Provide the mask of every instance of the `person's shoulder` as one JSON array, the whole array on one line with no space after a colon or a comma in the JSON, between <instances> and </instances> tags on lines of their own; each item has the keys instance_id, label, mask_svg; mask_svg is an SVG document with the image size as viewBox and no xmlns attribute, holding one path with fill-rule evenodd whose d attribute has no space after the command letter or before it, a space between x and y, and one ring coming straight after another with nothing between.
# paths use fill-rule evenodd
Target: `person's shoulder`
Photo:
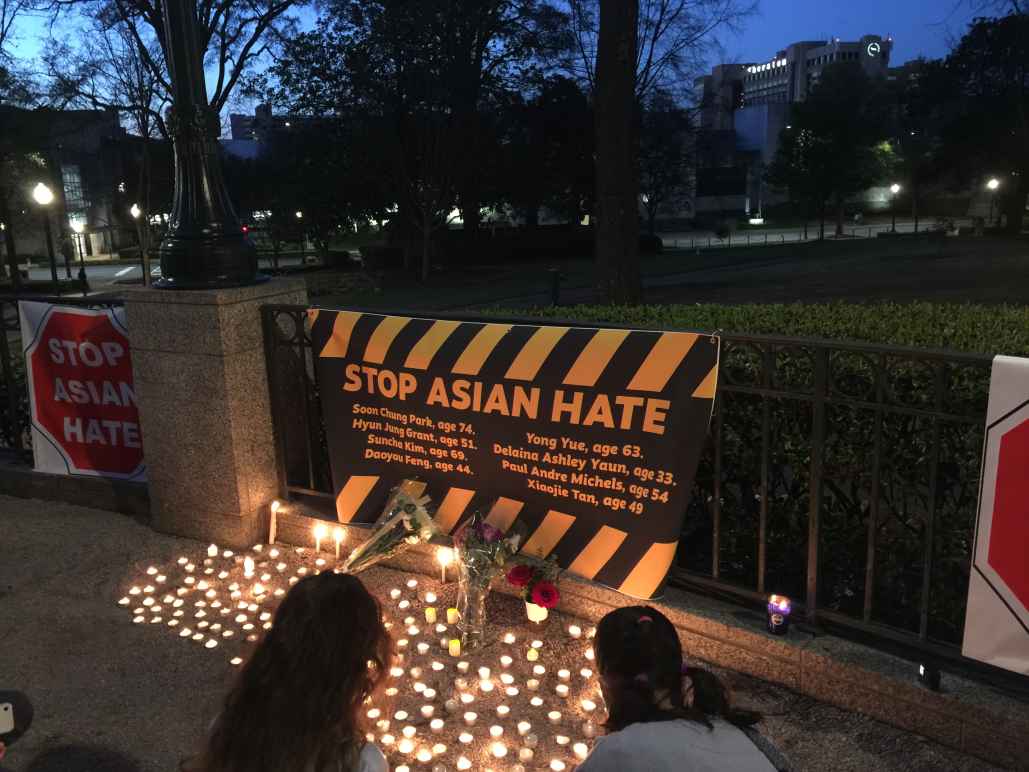
<instances>
[{"instance_id":1,"label":"person's shoulder","mask_svg":"<svg viewBox=\"0 0 1029 772\"><path fill-rule=\"evenodd\" d=\"M389 767L386 758L381 750L373 743L366 743L363 747L359 759L358 772L389 772Z\"/></svg>"}]
</instances>

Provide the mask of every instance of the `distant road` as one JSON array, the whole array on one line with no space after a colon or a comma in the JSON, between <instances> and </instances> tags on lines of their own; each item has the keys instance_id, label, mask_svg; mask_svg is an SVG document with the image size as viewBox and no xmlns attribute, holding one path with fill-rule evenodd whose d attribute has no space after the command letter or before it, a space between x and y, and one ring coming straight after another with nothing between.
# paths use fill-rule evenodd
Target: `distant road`
<instances>
[{"instance_id":1,"label":"distant road","mask_svg":"<svg viewBox=\"0 0 1029 772\"><path fill-rule=\"evenodd\" d=\"M117 282L138 281L142 274L142 268L139 262L120 261L109 263L86 263L86 275L91 288L111 285ZM29 271L31 280L47 280L51 277L49 264L36 264ZM299 257L290 256L280 258L279 266L298 265L300 261ZM159 262L152 259L152 276L155 278L160 276ZM58 277L64 279L66 275L63 262L58 263ZM271 268L271 259L260 258L259 263L264 268ZM79 266L77 262L72 268L72 276L78 278Z\"/></svg>"}]
</instances>

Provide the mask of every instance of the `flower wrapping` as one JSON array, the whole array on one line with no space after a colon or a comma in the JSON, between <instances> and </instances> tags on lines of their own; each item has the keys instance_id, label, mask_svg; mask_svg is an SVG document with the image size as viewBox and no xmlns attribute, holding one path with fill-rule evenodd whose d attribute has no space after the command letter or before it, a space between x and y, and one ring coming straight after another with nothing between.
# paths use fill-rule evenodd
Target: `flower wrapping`
<instances>
[{"instance_id":1,"label":"flower wrapping","mask_svg":"<svg viewBox=\"0 0 1029 772\"><path fill-rule=\"evenodd\" d=\"M415 480L406 479L393 489L382 514L377 521L378 526L368 539L351 553L341 570L347 573L357 573L394 556L413 546L431 540L440 530L426 509L431 497L421 495L424 485Z\"/></svg>"}]
</instances>

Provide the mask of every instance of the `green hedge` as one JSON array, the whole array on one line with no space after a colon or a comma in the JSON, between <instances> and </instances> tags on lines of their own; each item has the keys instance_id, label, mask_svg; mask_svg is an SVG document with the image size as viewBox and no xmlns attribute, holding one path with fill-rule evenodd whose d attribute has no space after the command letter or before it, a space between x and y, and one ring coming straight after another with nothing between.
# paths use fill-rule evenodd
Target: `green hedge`
<instances>
[{"instance_id":1,"label":"green hedge","mask_svg":"<svg viewBox=\"0 0 1029 772\"><path fill-rule=\"evenodd\" d=\"M1026 306L929 303L893 303L857 304L840 302L827 304L705 305L584 306L533 309L529 312L493 309L498 313L526 315L657 328L663 327L708 330L720 329L729 333L754 333L845 340L956 351L1029 356L1029 310Z\"/></svg>"}]
</instances>

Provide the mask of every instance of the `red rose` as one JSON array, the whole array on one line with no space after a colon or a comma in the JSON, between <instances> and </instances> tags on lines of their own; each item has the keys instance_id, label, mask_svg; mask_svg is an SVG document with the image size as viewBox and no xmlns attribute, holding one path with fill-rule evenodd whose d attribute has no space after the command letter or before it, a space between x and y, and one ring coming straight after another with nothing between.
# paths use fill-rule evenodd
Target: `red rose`
<instances>
[{"instance_id":1,"label":"red rose","mask_svg":"<svg viewBox=\"0 0 1029 772\"><path fill-rule=\"evenodd\" d=\"M529 565L519 564L511 568L507 575L507 581L512 585L516 587L525 587L532 579L534 571Z\"/></svg>"},{"instance_id":2,"label":"red rose","mask_svg":"<svg viewBox=\"0 0 1029 772\"><path fill-rule=\"evenodd\" d=\"M560 599L560 594L556 586L552 583L548 581L541 581L536 584L532 590L531 597L532 602L542 607L550 609L555 607L558 603Z\"/></svg>"}]
</instances>

